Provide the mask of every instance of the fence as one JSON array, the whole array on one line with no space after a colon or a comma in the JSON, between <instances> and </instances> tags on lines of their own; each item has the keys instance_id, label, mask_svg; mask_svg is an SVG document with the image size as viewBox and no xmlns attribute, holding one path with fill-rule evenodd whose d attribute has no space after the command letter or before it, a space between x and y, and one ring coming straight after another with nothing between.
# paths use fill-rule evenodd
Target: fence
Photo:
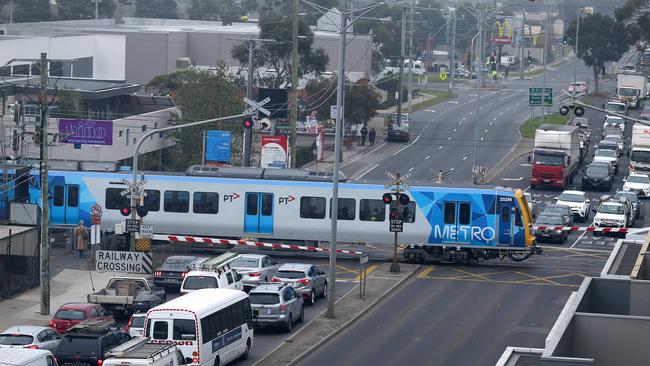
<instances>
[{"instance_id":1,"label":"fence","mask_svg":"<svg viewBox=\"0 0 650 366\"><path fill-rule=\"evenodd\" d=\"M31 288L39 285L39 231L37 227L28 227L11 226L0 229L1 234L0 243L0 298L7 298Z\"/></svg>"}]
</instances>

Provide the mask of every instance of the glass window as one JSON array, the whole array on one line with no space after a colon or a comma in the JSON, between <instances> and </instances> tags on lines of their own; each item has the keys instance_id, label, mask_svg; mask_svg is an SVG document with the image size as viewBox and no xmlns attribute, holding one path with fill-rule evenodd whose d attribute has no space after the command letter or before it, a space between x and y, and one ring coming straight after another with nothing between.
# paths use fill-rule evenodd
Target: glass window
<instances>
[{"instance_id":1,"label":"glass window","mask_svg":"<svg viewBox=\"0 0 650 366\"><path fill-rule=\"evenodd\" d=\"M196 290L206 288L218 288L217 279L211 276L187 276L183 283L182 287L187 290Z\"/></svg>"},{"instance_id":2,"label":"glass window","mask_svg":"<svg viewBox=\"0 0 650 366\"><path fill-rule=\"evenodd\" d=\"M461 203L459 206L459 224L462 225L469 225L471 222L471 205L468 203Z\"/></svg>"},{"instance_id":3,"label":"glass window","mask_svg":"<svg viewBox=\"0 0 650 366\"><path fill-rule=\"evenodd\" d=\"M156 321L155 323L154 321L153 332L153 339L167 339L168 337L168 323L165 321Z\"/></svg>"},{"instance_id":4,"label":"glass window","mask_svg":"<svg viewBox=\"0 0 650 366\"><path fill-rule=\"evenodd\" d=\"M160 191L156 190L145 190L146 196L145 194L144 201L144 206L148 211L152 212L156 212L160 210Z\"/></svg>"},{"instance_id":5,"label":"glass window","mask_svg":"<svg viewBox=\"0 0 650 366\"><path fill-rule=\"evenodd\" d=\"M233 319L233 326L237 327L242 325L245 322L244 317L243 308L241 303L236 303L231 306L232 315Z\"/></svg>"},{"instance_id":6,"label":"glass window","mask_svg":"<svg viewBox=\"0 0 650 366\"><path fill-rule=\"evenodd\" d=\"M356 211L356 200L351 198L338 198L338 220L354 220ZM330 199L330 204L329 217L332 218L332 199Z\"/></svg>"},{"instance_id":7,"label":"glass window","mask_svg":"<svg viewBox=\"0 0 650 366\"><path fill-rule=\"evenodd\" d=\"M301 197L300 204L300 218L317 219L323 219L325 216L326 202L325 198L321 197Z\"/></svg>"},{"instance_id":8,"label":"glass window","mask_svg":"<svg viewBox=\"0 0 650 366\"><path fill-rule=\"evenodd\" d=\"M243 309L244 322L245 321L250 321L252 318L252 312L250 306L250 302L248 298L246 298L241 302Z\"/></svg>"},{"instance_id":9,"label":"glass window","mask_svg":"<svg viewBox=\"0 0 650 366\"><path fill-rule=\"evenodd\" d=\"M142 125L141 127L141 131L144 132L146 132L147 128L147 125Z\"/></svg>"},{"instance_id":10,"label":"glass window","mask_svg":"<svg viewBox=\"0 0 650 366\"><path fill-rule=\"evenodd\" d=\"M32 336L28 335L16 334L0 334L0 345L11 346L20 346L27 345L31 344L34 340Z\"/></svg>"},{"instance_id":11,"label":"glass window","mask_svg":"<svg viewBox=\"0 0 650 366\"><path fill-rule=\"evenodd\" d=\"M273 195L271 194L262 194L262 205L261 214L264 216L271 216L273 213Z\"/></svg>"},{"instance_id":12,"label":"glass window","mask_svg":"<svg viewBox=\"0 0 650 366\"><path fill-rule=\"evenodd\" d=\"M77 186L68 186L68 207L76 207L78 206L79 198L79 187Z\"/></svg>"},{"instance_id":13,"label":"glass window","mask_svg":"<svg viewBox=\"0 0 650 366\"><path fill-rule=\"evenodd\" d=\"M222 326L223 331L226 332L233 329L233 322L232 315L230 307L223 309L219 312L221 313Z\"/></svg>"},{"instance_id":14,"label":"glass window","mask_svg":"<svg viewBox=\"0 0 650 366\"><path fill-rule=\"evenodd\" d=\"M406 205L400 205L399 213L401 218L402 218L403 222L408 223L413 223L415 220L415 202L411 201ZM393 200L390 205L391 212L394 212L394 210L397 210L397 201Z\"/></svg>"},{"instance_id":15,"label":"glass window","mask_svg":"<svg viewBox=\"0 0 650 366\"><path fill-rule=\"evenodd\" d=\"M90 317L98 317L99 315L96 308L92 308L90 311Z\"/></svg>"},{"instance_id":16,"label":"glass window","mask_svg":"<svg viewBox=\"0 0 650 366\"><path fill-rule=\"evenodd\" d=\"M360 202L360 206L359 219L362 221L376 221L381 222L385 221L386 211L386 205L382 200L366 199L361 199Z\"/></svg>"},{"instance_id":17,"label":"glass window","mask_svg":"<svg viewBox=\"0 0 650 366\"><path fill-rule=\"evenodd\" d=\"M521 215L521 211L518 207L516 210L515 219L515 226L522 227L523 227L522 219Z\"/></svg>"},{"instance_id":18,"label":"glass window","mask_svg":"<svg viewBox=\"0 0 650 366\"><path fill-rule=\"evenodd\" d=\"M247 215L257 215L258 213L258 194L256 193L247 193Z\"/></svg>"},{"instance_id":19,"label":"glass window","mask_svg":"<svg viewBox=\"0 0 650 366\"><path fill-rule=\"evenodd\" d=\"M193 212L203 214L214 214L218 213L219 197L218 193L206 192L195 192L193 195Z\"/></svg>"},{"instance_id":20,"label":"glass window","mask_svg":"<svg viewBox=\"0 0 650 366\"><path fill-rule=\"evenodd\" d=\"M226 275L227 280L228 284L232 284L233 282L233 277L231 272L227 272Z\"/></svg>"},{"instance_id":21,"label":"glass window","mask_svg":"<svg viewBox=\"0 0 650 366\"><path fill-rule=\"evenodd\" d=\"M58 185L54 187L53 201L53 205L58 207L64 205L64 186L63 186Z\"/></svg>"},{"instance_id":22,"label":"glass window","mask_svg":"<svg viewBox=\"0 0 650 366\"><path fill-rule=\"evenodd\" d=\"M189 192L185 191L165 191L164 196L164 212L175 212L182 213L189 212Z\"/></svg>"},{"instance_id":23,"label":"glass window","mask_svg":"<svg viewBox=\"0 0 650 366\"><path fill-rule=\"evenodd\" d=\"M63 309L65 310L60 310L55 314L54 319L73 320L85 320L86 316L84 312L79 310L67 310Z\"/></svg>"},{"instance_id":24,"label":"glass window","mask_svg":"<svg viewBox=\"0 0 650 366\"><path fill-rule=\"evenodd\" d=\"M510 219L510 208L508 207L502 207L501 214L501 221L504 223L508 223Z\"/></svg>"},{"instance_id":25,"label":"glass window","mask_svg":"<svg viewBox=\"0 0 650 366\"><path fill-rule=\"evenodd\" d=\"M173 322L173 340L196 340L196 334L195 321L187 319L174 319Z\"/></svg>"},{"instance_id":26,"label":"glass window","mask_svg":"<svg viewBox=\"0 0 650 366\"><path fill-rule=\"evenodd\" d=\"M455 218L456 204L452 202L448 202L444 204L444 223L447 224L455 224Z\"/></svg>"},{"instance_id":27,"label":"glass window","mask_svg":"<svg viewBox=\"0 0 650 366\"><path fill-rule=\"evenodd\" d=\"M122 208L130 205L130 201L126 196L122 196L121 193L126 187L122 188L107 188L105 198L105 205L106 209L113 209L118 210Z\"/></svg>"}]
</instances>

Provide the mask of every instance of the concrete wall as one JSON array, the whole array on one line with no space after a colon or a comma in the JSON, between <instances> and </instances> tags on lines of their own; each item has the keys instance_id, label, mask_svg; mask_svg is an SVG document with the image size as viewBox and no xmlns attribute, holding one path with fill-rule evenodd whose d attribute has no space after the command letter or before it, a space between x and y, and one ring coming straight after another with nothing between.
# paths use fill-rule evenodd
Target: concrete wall
<instances>
[{"instance_id":1,"label":"concrete wall","mask_svg":"<svg viewBox=\"0 0 650 366\"><path fill-rule=\"evenodd\" d=\"M591 313L612 314L625 315L629 313L630 303L630 282L610 279L592 279L591 283L584 295L577 309L577 312Z\"/></svg>"},{"instance_id":2,"label":"concrete wall","mask_svg":"<svg viewBox=\"0 0 650 366\"><path fill-rule=\"evenodd\" d=\"M126 33L126 48L127 52L126 61L126 81L145 85L156 76L168 73L168 52L169 38L168 34L162 33Z\"/></svg>"}]
</instances>

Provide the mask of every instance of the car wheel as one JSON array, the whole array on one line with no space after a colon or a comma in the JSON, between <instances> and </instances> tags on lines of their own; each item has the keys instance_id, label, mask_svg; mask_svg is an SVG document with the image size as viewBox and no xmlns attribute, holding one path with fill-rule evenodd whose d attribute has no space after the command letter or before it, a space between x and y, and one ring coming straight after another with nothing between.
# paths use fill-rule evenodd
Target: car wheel
<instances>
[{"instance_id":1,"label":"car wheel","mask_svg":"<svg viewBox=\"0 0 650 366\"><path fill-rule=\"evenodd\" d=\"M248 359L249 357L251 345L251 342L250 338L248 338L246 344L246 349L244 353L238 359L243 361Z\"/></svg>"},{"instance_id":2,"label":"car wheel","mask_svg":"<svg viewBox=\"0 0 650 366\"><path fill-rule=\"evenodd\" d=\"M219 356L215 356L214 362L214 366L220 366L220 360Z\"/></svg>"},{"instance_id":3,"label":"car wheel","mask_svg":"<svg viewBox=\"0 0 650 366\"><path fill-rule=\"evenodd\" d=\"M301 306L301 309L299 318L297 320L298 323L302 323L304 320L304 306Z\"/></svg>"},{"instance_id":4,"label":"car wheel","mask_svg":"<svg viewBox=\"0 0 650 366\"><path fill-rule=\"evenodd\" d=\"M313 290L310 292L309 299L308 298L307 302L309 305L313 305L315 302L316 297L315 290Z\"/></svg>"},{"instance_id":5,"label":"car wheel","mask_svg":"<svg viewBox=\"0 0 650 366\"><path fill-rule=\"evenodd\" d=\"M326 298L327 297L327 293L328 287L327 282L325 282L323 288L321 296L322 298Z\"/></svg>"},{"instance_id":6,"label":"car wheel","mask_svg":"<svg viewBox=\"0 0 650 366\"><path fill-rule=\"evenodd\" d=\"M288 322L285 325L284 331L288 333L292 331L293 325L293 321L292 316L293 315L289 314Z\"/></svg>"}]
</instances>

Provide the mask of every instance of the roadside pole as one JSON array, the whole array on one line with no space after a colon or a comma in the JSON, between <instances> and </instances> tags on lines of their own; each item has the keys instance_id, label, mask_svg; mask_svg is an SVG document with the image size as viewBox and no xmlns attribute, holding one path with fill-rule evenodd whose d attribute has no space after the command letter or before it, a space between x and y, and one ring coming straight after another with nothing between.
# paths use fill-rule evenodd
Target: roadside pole
<instances>
[{"instance_id":1,"label":"roadside pole","mask_svg":"<svg viewBox=\"0 0 650 366\"><path fill-rule=\"evenodd\" d=\"M548 32L549 22L549 13L548 8L545 14L544 31L544 37L543 60L543 70L542 91L542 95L541 118L541 122L540 126L544 124L545 116L546 113L544 99L546 87L546 81L547 59Z\"/></svg>"},{"instance_id":2,"label":"roadside pole","mask_svg":"<svg viewBox=\"0 0 650 366\"><path fill-rule=\"evenodd\" d=\"M575 61L574 59L573 81L573 89L574 87L572 99L573 101L575 98L576 92L575 87L577 76L578 53L579 37L580 16L582 12L582 8L578 9L578 14L576 22L577 22L576 27L576 33L575 44L574 53Z\"/></svg>"},{"instance_id":3,"label":"roadside pole","mask_svg":"<svg viewBox=\"0 0 650 366\"><path fill-rule=\"evenodd\" d=\"M49 171L48 166L48 107L47 86L48 82L47 61L47 53L40 53L40 79L41 87L39 99L41 114L40 139L41 171L41 216L40 271L41 303L40 311L41 315L50 315L50 276L49 271L50 267L49 260L49 204L48 193L49 189L48 176Z\"/></svg>"},{"instance_id":4,"label":"roadside pole","mask_svg":"<svg viewBox=\"0 0 650 366\"><path fill-rule=\"evenodd\" d=\"M401 37L401 44L400 59L399 70L397 98L397 125L401 126L402 115L403 87L403 75L404 71L405 51L406 20L406 5L404 5L402 11Z\"/></svg>"},{"instance_id":5,"label":"roadside pole","mask_svg":"<svg viewBox=\"0 0 650 366\"><path fill-rule=\"evenodd\" d=\"M397 259L398 233L403 231L403 217L401 216L400 209L402 205L409 205L409 197L402 192L408 188L405 182L409 175L403 176L398 172L394 175L389 172L385 172L387 176L392 179L390 183L386 184L384 187L393 191L389 193L385 193L382 197L383 202L388 205L389 211L389 231L394 233L393 254L393 260L388 271L396 273L400 271L400 266ZM394 201L395 203L395 212L391 207Z\"/></svg>"},{"instance_id":6,"label":"roadside pole","mask_svg":"<svg viewBox=\"0 0 650 366\"><path fill-rule=\"evenodd\" d=\"M525 29L526 29L525 25L526 19L525 14L525 10L526 9L522 10L522 25L520 41L521 56L520 61L520 79L524 79L524 49Z\"/></svg>"},{"instance_id":7,"label":"roadside pole","mask_svg":"<svg viewBox=\"0 0 650 366\"><path fill-rule=\"evenodd\" d=\"M449 83L449 95L451 96L453 92L454 83L455 75L454 77L455 67L455 53L456 31L456 9L451 7L453 16L452 23L452 43L451 52L450 67L451 71L450 75L451 75Z\"/></svg>"},{"instance_id":8,"label":"roadside pole","mask_svg":"<svg viewBox=\"0 0 650 366\"><path fill-rule=\"evenodd\" d=\"M412 1L409 13L409 18L410 28L409 35L410 33L409 42L409 64L407 92L408 100L408 110L410 114L412 111L412 80L414 64L413 55L413 43L414 33L413 8L415 5L415 1L413 0Z\"/></svg>"},{"instance_id":9,"label":"roadside pole","mask_svg":"<svg viewBox=\"0 0 650 366\"><path fill-rule=\"evenodd\" d=\"M293 12L292 35L291 66L291 83L290 118L290 159L289 166L292 168L296 168L296 149L297 143L296 139L297 109L298 67L299 60L298 56L299 20L298 16L299 12L299 0L293 0Z\"/></svg>"},{"instance_id":10,"label":"roadside pole","mask_svg":"<svg viewBox=\"0 0 650 366\"><path fill-rule=\"evenodd\" d=\"M477 40L477 47L475 63L475 67L477 71L476 88L476 107L473 128L473 147L474 167L479 165L478 153L479 135L480 111L480 91L483 65L482 46L482 14L481 10L477 8L477 27L478 31ZM473 183L478 183L475 179Z\"/></svg>"}]
</instances>

